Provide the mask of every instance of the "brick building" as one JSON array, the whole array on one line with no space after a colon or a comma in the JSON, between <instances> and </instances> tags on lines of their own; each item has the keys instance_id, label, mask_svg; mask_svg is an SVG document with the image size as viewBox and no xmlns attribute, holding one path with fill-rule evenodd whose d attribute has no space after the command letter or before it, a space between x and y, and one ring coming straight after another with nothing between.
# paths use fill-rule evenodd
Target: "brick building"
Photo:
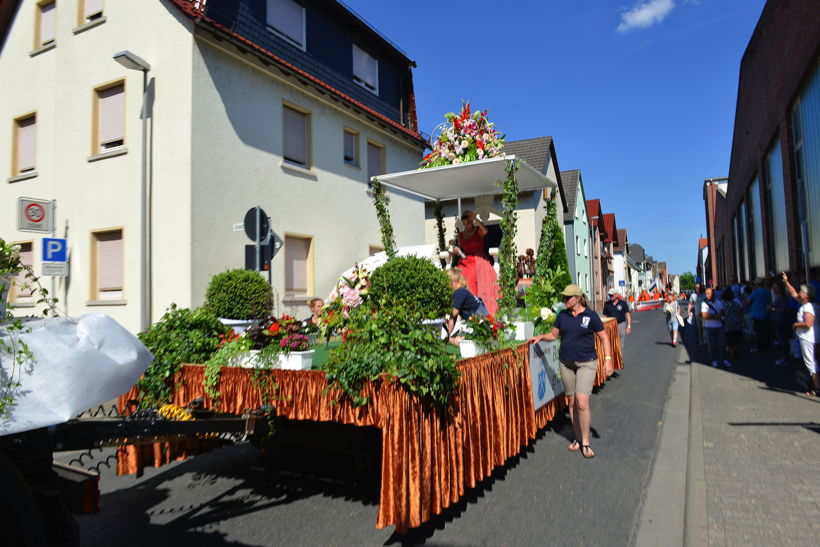
<instances>
[{"instance_id":1,"label":"brick building","mask_svg":"<svg viewBox=\"0 0 820 547\"><path fill-rule=\"evenodd\" d=\"M767 1L741 62L729 178L724 195L718 189L704 188L704 198L707 202L707 223L717 283L726 283L733 272L741 279L761 277L772 271L806 269L820 265L820 72L817 65L820 52L820 4L815 0ZM714 201L713 231L710 223L709 198Z\"/></svg>"}]
</instances>

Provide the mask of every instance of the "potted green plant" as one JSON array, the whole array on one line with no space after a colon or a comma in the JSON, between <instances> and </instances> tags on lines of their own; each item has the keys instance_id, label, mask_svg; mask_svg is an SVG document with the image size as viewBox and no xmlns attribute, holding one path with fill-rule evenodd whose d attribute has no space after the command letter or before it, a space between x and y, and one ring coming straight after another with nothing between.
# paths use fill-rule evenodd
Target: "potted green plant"
<instances>
[{"instance_id":1,"label":"potted green plant","mask_svg":"<svg viewBox=\"0 0 820 547\"><path fill-rule=\"evenodd\" d=\"M206 293L206 308L219 318L222 323L240 333L250 326L254 320L266 317L271 313L273 306L273 292L269 283L260 276L257 272L243 269L233 269L214 275L209 283Z\"/></svg>"},{"instance_id":2,"label":"potted green plant","mask_svg":"<svg viewBox=\"0 0 820 547\"><path fill-rule=\"evenodd\" d=\"M465 335L464 339L458 343L462 358L476 357L474 356L498 349L503 339L505 331L509 326L502 321L491 316L484 316L476 314L469 318L466 322Z\"/></svg>"},{"instance_id":3,"label":"potted green plant","mask_svg":"<svg viewBox=\"0 0 820 547\"><path fill-rule=\"evenodd\" d=\"M16 275L23 271L24 267L20 261L19 250L16 245L10 244L0 237L0 321L6 320L7 300L8 296L13 281Z\"/></svg>"}]
</instances>

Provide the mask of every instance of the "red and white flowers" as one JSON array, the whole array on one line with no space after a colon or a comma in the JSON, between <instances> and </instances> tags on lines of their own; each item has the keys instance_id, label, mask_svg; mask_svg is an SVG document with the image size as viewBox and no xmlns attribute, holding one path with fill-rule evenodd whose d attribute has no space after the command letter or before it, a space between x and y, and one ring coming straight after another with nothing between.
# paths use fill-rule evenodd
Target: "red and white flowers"
<instances>
[{"instance_id":1,"label":"red and white flowers","mask_svg":"<svg viewBox=\"0 0 820 547\"><path fill-rule=\"evenodd\" d=\"M487 118L487 110L471 113L469 102L463 104L461 114L448 113L444 116L450 125L440 133L433 146L433 151L422 158L421 168L435 167L461 163L499 156L504 145L504 135L495 129L493 124Z\"/></svg>"}]
</instances>

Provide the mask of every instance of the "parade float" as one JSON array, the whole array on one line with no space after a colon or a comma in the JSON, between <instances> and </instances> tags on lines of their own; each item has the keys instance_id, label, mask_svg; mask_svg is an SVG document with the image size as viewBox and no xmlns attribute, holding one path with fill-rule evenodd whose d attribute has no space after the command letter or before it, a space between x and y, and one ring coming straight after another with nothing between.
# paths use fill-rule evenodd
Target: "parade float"
<instances>
[{"instance_id":1,"label":"parade float","mask_svg":"<svg viewBox=\"0 0 820 547\"><path fill-rule=\"evenodd\" d=\"M270 356L258 359L253 367L236 366L235 356L251 347L253 329L219 349L227 354L204 365L181 364L162 380L171 387L168 402L183 408L192 401L227 414L241 415L250 408L273 406L278 424L334 423L377 428L381 431L380 498L376 527L394 526L399 533L420 525L458 501L469 490L529 444L564 405L557 363L558 343L528 344L525 339L511 340L504 326L530 311L518 307L515 237L518 193L555 188L555 183L517 157L503 154L503 140L486 119L486 112L471 112L466 104L459 115L451 113L422 169L378 176L371 180L372 197L381 229L384 253L345 271L325 305L323 332L318 335L312 370L285 370ZM485 353L460 361L440 335L441 318L450 310L452 293L440 263L442 247L420 246L411 251L396 247L390 215L387 187L411 193L429 201L460 200L484 196L499 196L504 210L500 225L504 235L498 251L499 297L497 319L474 325L475 340ZM199 443L166 441L158 444L125 445L118 453L118 474L140 473L145 466L159 466L209 448ZM291 327L269 317L266 337L274 339L259 351L281 353L275 340ZM617 369L622 367L615 322L606 322ZM122 409L141 399L139 385L119 399ZM544 307L537 319L548 330L553 313ZM601 348L596 386L606 381ZM542 284L554 298L560 288L551 288L547 274Z\"/></svg>"}]
</instances>

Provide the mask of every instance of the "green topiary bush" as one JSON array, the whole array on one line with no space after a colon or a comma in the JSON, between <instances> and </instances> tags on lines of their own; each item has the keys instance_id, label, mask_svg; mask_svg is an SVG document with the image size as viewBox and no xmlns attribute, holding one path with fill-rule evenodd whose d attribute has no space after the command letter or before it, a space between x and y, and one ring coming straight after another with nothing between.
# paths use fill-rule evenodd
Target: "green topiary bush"
<instances>
[{"instance_id":1,"label":"green topiary bush","mask_svg":"<svg viewBox=\"0 0 820 547\"><path fill-rule=\"evenodd\" d=\"M271 314L273 306L273 291L268 282L255 271L240 269L234 269L217 274L212 277L206 292L206 308L215 315L221 318L246 320L266 317Z\"/></svg>"},{"instance_id":2,"label":"green topiary bush","mask_svg":"<svg viewBox=\"0 0 820 547\"><path fill-rule=\"evenodd\" d=\"M441 317L452 309L452 289L447 276L443 271L438 269L428 260L412 256L394 257L374 271L370 278L371 284L369 291L371 299L379 309L403 309L412 317L419 319L432 319Z\"/></svg>"}]
</instances>

